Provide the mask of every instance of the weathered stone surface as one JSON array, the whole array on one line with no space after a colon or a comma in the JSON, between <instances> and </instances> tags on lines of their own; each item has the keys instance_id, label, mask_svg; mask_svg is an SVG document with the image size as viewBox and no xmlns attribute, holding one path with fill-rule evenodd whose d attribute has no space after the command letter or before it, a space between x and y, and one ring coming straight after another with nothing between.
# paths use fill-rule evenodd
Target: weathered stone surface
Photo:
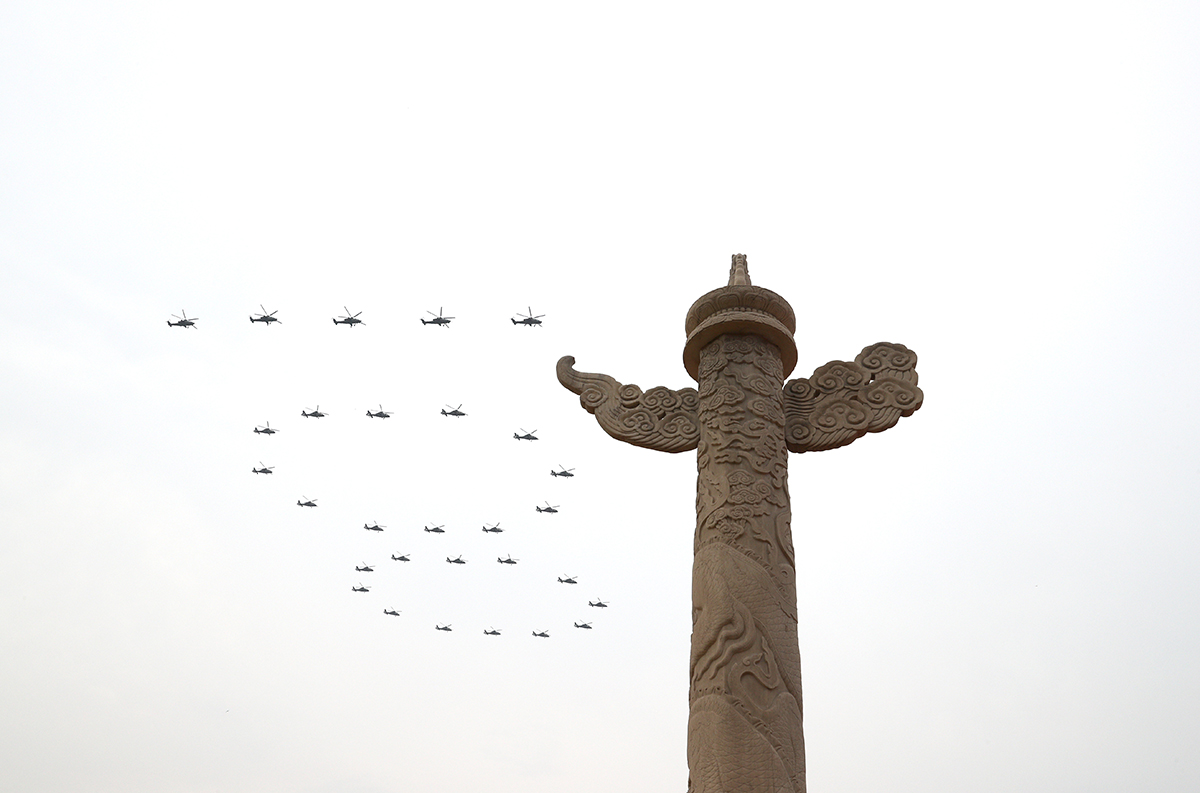
<instances>
[{"instance_id":1,"label":"weathered stone surface","mask_svg":"<svg viewBox=\"0 0 1200 793\"><path fill-rule=\"evenodd\" d=\"M596 417L599 424L612 437L636 446L673 453L695 450L699 436L696 414L698 400L696 389L687 388L676 391L657 386L644 393L637 385L623 385L608 375L579 372L573 368L576 359L565 355L557 364L557 375L561 384L580 396L581 405Z\"/></svg>"},{"instance_id":2,"label":"weathered stone surface","mask_svg":"<svg viewBox=\"0 0 1200 793\"><path fill-rule=\"evenodd\" d=\"M787 452L821 451L844 446L867 433L883 431L921 407L923 394L917 386L916 355L902 345L882 343L865 348L853 362L833 361L817 369L811 377L784 382L796 364L795 317L788 303L774 292L750 285L745 255L734 255L728 285L696 300L686 318L685 368L698 382L698 390L657 387L645 392L605 375L577 372L569 355L558 362L558 378L611 436L634 445L669 452L697 449L697 483L688 751L690 793L806 793L794 554L787 477Z\"/></svg>"},{"instance_id":3,"label":"weathered stone surface","mask_svg":"<svg viewBox=\"0 0 1200 793\"><path fill-rule=\"evenodd\" d=\"M863 349L854 362L832 361L816 369L811 377L790 380L783 388L788 450L797 453L828 450L846 445L870 432L881 432L895 425L899 418L909 416L922 405L923 393L917 386L916 354L899 344L879 343Z\"/></svg>"},{"instance_id":4,"label":"weathered stone surface","mask_svg":"<svg viewBox=\"0 0 1200 793\"><path fill-rule=\"evenodd\" d=\"M784 378L778 347L756 335L724 334L704 347L700 357L700 439L698 447L697 520L693 574L693 620L688 751L691 791L805 791L805 772L794 558L791 536L782 387Z\"/></svg>"}]
</instances>

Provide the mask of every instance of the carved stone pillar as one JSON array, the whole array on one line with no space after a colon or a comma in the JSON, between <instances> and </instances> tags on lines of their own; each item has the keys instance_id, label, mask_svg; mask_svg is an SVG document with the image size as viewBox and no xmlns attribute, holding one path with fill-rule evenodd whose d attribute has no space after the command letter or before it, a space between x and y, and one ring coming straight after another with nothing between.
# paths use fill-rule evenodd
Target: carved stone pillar
<instances>
[{"instance_id":1,"label":"carved stone pillar","mask_svg":"<svg viewBox=\"0 0 1200 793\"><path fill-rule=\"evenodd\" d=\"M688 753L690 793L806 793L795 573L787 479L787 452L821 451L846 445L865 434L885 430L920 407L923 397L916 385L916 356L903 346L883 343L865 348L853 362L830 361L809 377L783 382L797 362L794 313L782 296L750 284L744 255L735 255L728 285L700 297L687 313L684 366L699 383L699 390L656 387L645 392L606 375L577 372L569 355L558 362L558 378L612 437L637 446L672 453L698 449L697 522L694 538L693 597Z\"/></svg>"},{"instance_id":2,"label":"carved stone pillar","mask_svg":"<svg viewBox=\"0 0 1200 793\"><path fill-rule=\"evenodd\" d=\"M700 353L698 465L691 658L690 714L688 729L689 790L698 793L728 791L802 791L806 789L795 584L782 395L783 373L778 347L758 336L728 334L709 342Z\"/></svg>"},{"instance_id":3,"label":"carved stone pillar","mask_svg":"<svg viewBox=\"0 0 1200 793\"><path fill-rule=\"evenodd\" d=\"M685 365L699 383L696 527L694 550L690 704L688 732L689 792L741 791L802 793L806 790L794 554L791 538L783 393L784 378L795 365L794 313L780 295L749 284L744 257L735 257L729 285L701 297L689 312L686 325L689 337L684 354Z\"/></svg>"}]
</instances>

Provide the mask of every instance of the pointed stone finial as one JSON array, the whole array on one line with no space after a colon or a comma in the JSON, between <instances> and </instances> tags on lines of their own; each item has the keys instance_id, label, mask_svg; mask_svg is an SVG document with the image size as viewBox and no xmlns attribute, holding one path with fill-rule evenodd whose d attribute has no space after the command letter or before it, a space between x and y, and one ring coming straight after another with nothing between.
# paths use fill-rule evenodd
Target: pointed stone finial
<instances>
[{"instance_id":1,"label":"pointed stone finial","mask_svg":"<svg viewBox=\"0 0 1200 793\"><path fill-rule=\"evenodd\" d=\"M751 283L748 273L747 258L745 254L733 254L728 286L749 286Z\"/></svg>"},{"instance_id":2,"label":"pointed stone finial","mask_svg":"<svg viewBox=\"0 0 1200 793\"><path fill-rule=\"evenodd\" d=\"M746 254L733 254L728 286L710 292L698 299L689 310L685 323L685 331L688 335L683 357L685 367L691 376L699 381L699 362L701 349L722 334L756 334L779 347L785 376L793 370L797 360L797 349L794 341L795 323L795 312L783 297L769 290L751 284L748 272Z\"/></svg>"}]
</instances>

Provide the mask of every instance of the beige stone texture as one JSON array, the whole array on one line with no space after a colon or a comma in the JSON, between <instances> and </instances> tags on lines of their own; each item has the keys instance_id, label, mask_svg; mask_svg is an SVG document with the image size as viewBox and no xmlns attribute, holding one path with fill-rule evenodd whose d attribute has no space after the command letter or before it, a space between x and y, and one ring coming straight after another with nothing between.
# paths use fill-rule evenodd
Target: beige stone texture
<instances>
[{"instance_id":1,"label":"beige stone texture","mask_svg":"<svg viewBox=\"0 0 1200 793\"><path fill-rule=\"evenodd\" d=\"M797 362L794 313L783 297L750 283L745 255L734 255L728 285L703 296L688 311L683 365L698 382L698 388L642 390L606 375L577 372L569 355L558 362L558 377L611 437L645 448L674 453L696 449L698 467L692 596L693 606L688 735L689 793L806 793L806 780L794 555L786 453L828 450L849 444L866 433L883 431L921 407L923 396L917 385L916 355L901 345L882 343L867 347L851 362L833 361L818 368L811 377L783 382Z\"/></svg>"}]
</instances>

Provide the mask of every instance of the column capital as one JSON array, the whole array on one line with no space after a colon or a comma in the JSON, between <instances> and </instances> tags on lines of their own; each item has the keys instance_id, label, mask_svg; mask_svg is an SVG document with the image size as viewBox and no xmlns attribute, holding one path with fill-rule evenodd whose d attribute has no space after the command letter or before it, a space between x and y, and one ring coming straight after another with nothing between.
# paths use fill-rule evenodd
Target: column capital
<instances>
[{"instance_id":1,"label":"column capital","mask_svg":"<svg viewBox=\"0 0 1200 793\"><path fill-rule=\"evenodd\" d=\"M728 285L707 293L694 302L688 312L685 324L687 339L683 354L684 367L693 378L699 380L699 366L700 350L718 336L728 333L757 334L780 348L785 377L792 372L797 362L797 349L794 341L795 323L794 311L785 299L773 291L750 284L745 254L734 254Z\"/></svg>"}]
</instances>

